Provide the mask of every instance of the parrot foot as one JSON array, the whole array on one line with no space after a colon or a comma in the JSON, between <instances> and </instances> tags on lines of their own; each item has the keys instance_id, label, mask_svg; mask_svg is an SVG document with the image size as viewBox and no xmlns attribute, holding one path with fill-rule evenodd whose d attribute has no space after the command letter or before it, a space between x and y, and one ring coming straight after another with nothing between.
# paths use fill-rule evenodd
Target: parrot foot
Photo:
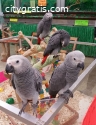
<instances>
[{"instance_id":1,"label":"parrot foot","mask_svg":"<svg viewBox=\"0 0 96 125\"><path fill-rule=\"evenodd\" d=\"M54 54L53 58L56 58L60 56L59 54L55 55Z\"/></svg>"},{"instance_id":2,"label":"parrot foot","mask_svg":"<svg viewBox=\"0 0 96 125\"><path fill-rule=\"evenodd\" d=\"M20 110L18 115L20 116L22 113L23 112L25 111L22 109Z\"/></svg>"},{"instance_id":3,"label":"parrot foot","mask_svg":"<svg viewBox=\"0 0 96 125\"><path fill-rule=\"evenodd\" d=\"M19 115L23 114L22 113L22 111L23 113L26 106L28 104L28 100L25 104L22 100L23 107L22 105L21 111L20 109L18 116Z\"/></svg>"},{"instance_id":4,"label":"parrot foot","mask_svg":"<svg viewBox=\"0 0 96 125\"><path fill-rule=\"evenodd\" d=\"M65 91L64 93L59 95L59 97L64 98L66 101L66 105L68 102L70 97L73 98L73 93L69 90Z\"/></svg>"},{"instance_id":5,"label":"parrot foot","mask_svg":"<svg viewBox=\"0 0 96 125\"><path fill-rule=\"evenodd\" d=\"M33 113L34 116L37 117L37 111L38 103L32 105Z\"/></svg>"}]
</instances>

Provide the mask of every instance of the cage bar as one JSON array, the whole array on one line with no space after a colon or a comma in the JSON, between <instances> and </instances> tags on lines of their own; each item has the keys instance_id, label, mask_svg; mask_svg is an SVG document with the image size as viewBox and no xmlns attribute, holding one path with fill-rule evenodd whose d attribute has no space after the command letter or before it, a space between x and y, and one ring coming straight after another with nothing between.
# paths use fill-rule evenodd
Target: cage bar
<instances>
[{"instance_id":1,"label":"cage bar","mask_svg":"<svg viewBox=\"0 0 96 125\"><path fill-rule=\"evenodd\" d=\"M96 43L84 42L76 41L78 42L72 41L69 42L73 44L75 43L81 45L96 46ZM0 42L3 42L10 39L17 38L18 38L18 34L17 36L8 37L6 38L0 39ZM31 38L36 39L37 39L37 37L29 36L25 36L28 38L33 39Z\"/></svg>"}]
</instances>

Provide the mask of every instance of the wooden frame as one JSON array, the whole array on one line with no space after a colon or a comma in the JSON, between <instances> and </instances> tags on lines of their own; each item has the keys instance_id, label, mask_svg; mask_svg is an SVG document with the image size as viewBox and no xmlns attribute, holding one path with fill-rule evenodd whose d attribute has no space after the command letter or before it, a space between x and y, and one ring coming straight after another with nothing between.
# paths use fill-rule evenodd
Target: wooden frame
<instances>
[{"instance_id":1,"label":"wooden frame","mask_svg":"<svg viewBox=\"0 0 96 125\"><path fill-rule=\"evenodd\" d=\"M72 48L73 52L76 48L77 39L79 38L75 37L70 37L70 41L75 41L74 45L73 46L73 50Z\"/></svg>"},{"instance_id":2,"label":"wooden frame","mask_svg":"<svg viewBox=\"0 0 96 125\"><path fill-rule=\"evenodd\" d=\"M37 37L37 33L35 31L34 33L33 31L32 36Z\"/></svg>"},{"instance_id":3,"label":"wooden frame","mask_svg":"<svg viewBox=\"0 0 96 125\"><path fill-rule=\"evenodd\" d=\"M3 41L1 44L2 46L2 51L1 55L2 57L1 61L6 62L7 59L10 55L10 43L14 43L15 45L15 50L17 53L19 40L18 38L14 38L12 39ZM6 38L10 36L13 36L11 35L15 33L16 32L10 31L10 28L9 27L6 27L2 28L1 32L2 30L2 38Z\"/></svg>"}]
</instances>

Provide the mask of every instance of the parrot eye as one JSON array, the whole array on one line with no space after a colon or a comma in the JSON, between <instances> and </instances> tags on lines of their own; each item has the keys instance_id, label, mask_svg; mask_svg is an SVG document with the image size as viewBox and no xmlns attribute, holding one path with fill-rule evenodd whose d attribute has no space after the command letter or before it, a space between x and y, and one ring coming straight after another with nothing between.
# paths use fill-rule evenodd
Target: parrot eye
<instances>
[{"instance_id":1,"label":"parrot eye","mask_svg":"<svg viewBox=\"0 0 96 125\"><path fill-rule=\"evenodd\" d=\"M19 60L17 60L16 63L19 63Z\"/></svg>"},{"instance_id":2,"label":"parrot eye","mask_svg":"<svg viewBox=\"0 0 96 125\"><path fill-rule=\"evenodd\" d=\"M73 59L76 60L76 58Z\"/></svg>"}]
</instances>

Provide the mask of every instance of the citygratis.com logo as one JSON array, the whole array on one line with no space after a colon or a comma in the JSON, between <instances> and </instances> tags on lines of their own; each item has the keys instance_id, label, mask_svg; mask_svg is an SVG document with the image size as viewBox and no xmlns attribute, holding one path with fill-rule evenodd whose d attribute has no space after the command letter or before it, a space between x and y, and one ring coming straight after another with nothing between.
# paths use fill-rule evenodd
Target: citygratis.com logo
<instances>
[{"instance_id":1,"label":"citygratis.com logo","mask_svg":"<svg viewBox=\"0 0 96 125\"><path fill-rule=\"evenodd\" d=\"M39 6L35 7L21 7L19 8L11 5L10 7L6 7L5 10L5 12L8 12L6 13L10 12L19 13L17 14L21 13L24 14L34 12L68 12L68 7L51 7L50 10L46 10L48 9L45 7L40 6L39 8Z\"/></svg>"}]
</instances>

